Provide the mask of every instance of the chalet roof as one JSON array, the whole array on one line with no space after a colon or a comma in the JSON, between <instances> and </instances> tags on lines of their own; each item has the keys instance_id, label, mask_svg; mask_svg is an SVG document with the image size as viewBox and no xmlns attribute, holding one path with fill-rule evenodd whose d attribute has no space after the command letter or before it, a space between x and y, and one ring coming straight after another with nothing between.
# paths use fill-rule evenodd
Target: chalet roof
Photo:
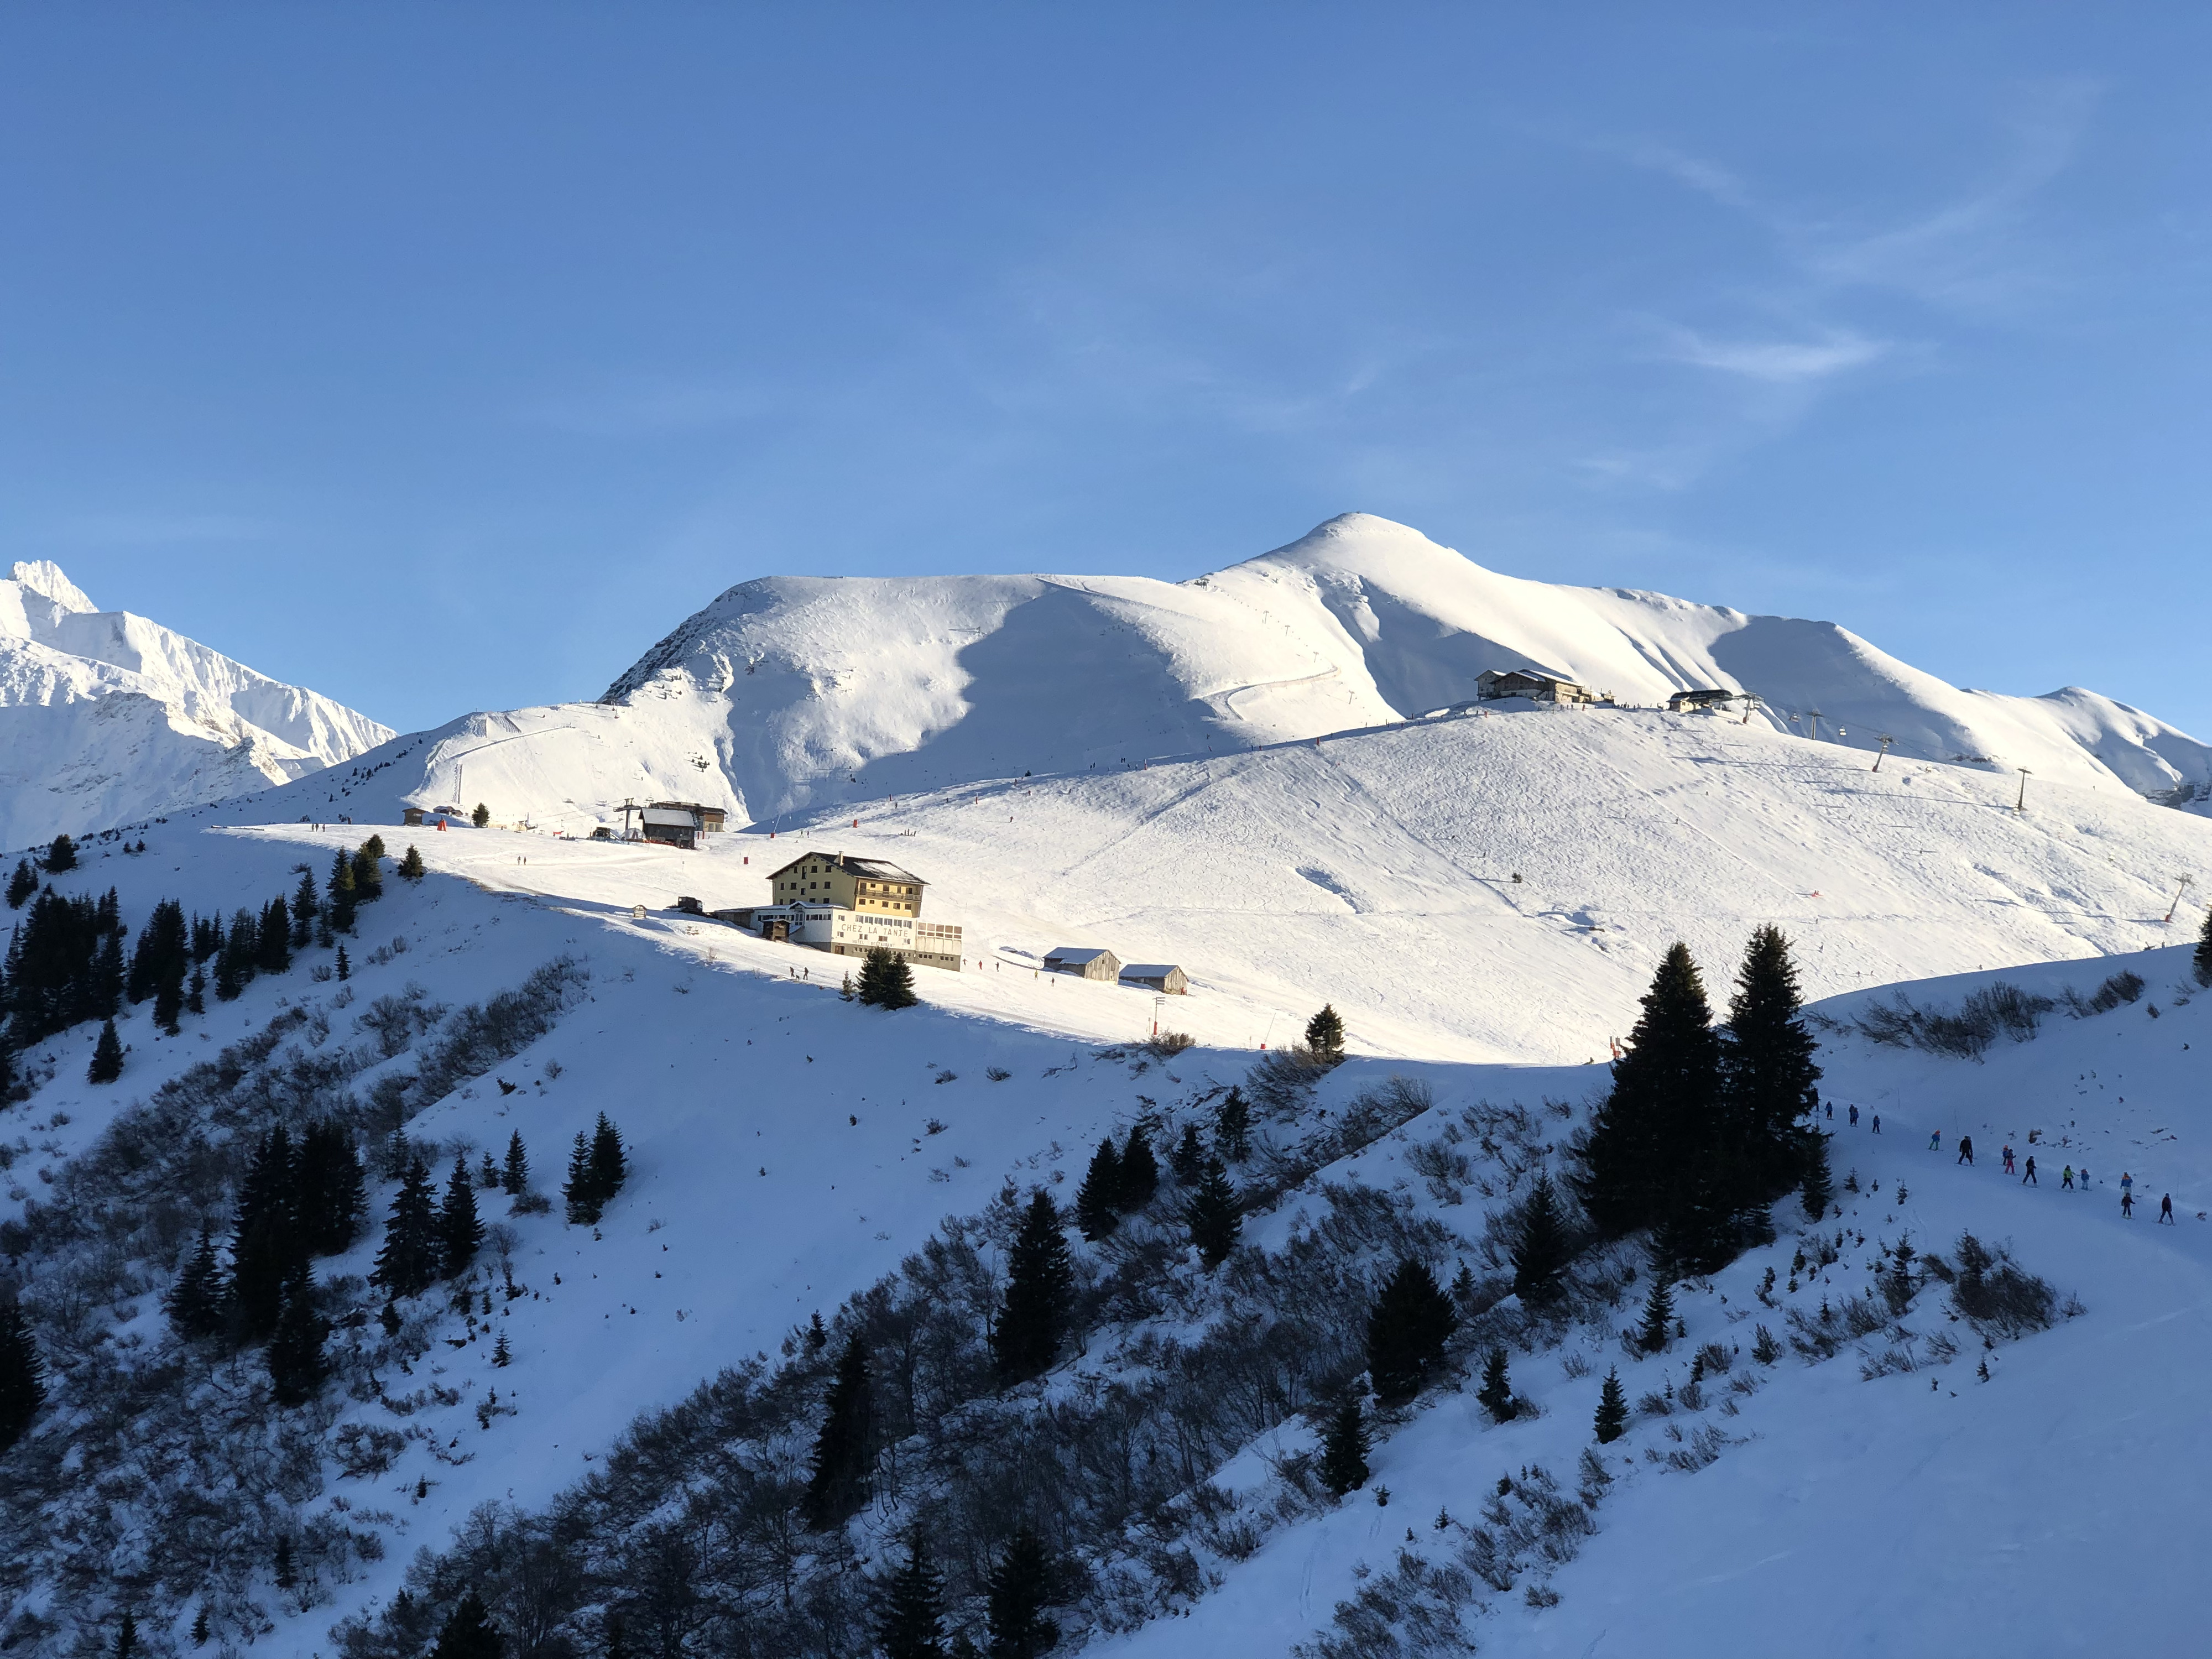
<instances>
[{"instance_id":1,"label":"chalet roof","mask_svg":"<svg viewBox=\"0 0 2212 1659\"><path fill-rule=\"evenodd\" d=\"M1565 685L1575 685L1580 684L1565 675L1529 666L1509 670L1486 670L1478 676L1478 679L1497 681L1520 679Z\"/></svg>"},{"instance_id":2,"label":"chalet roof","mask_svg":"<svg viewBox=\"0 0 2212 1659\"><path fill-rule=\"evenodd\" d=\"M1181 971L1179 964L1164 963L1130 963L1121 969L1120 976L1123 978L1145 979L1164 978L1174 972Z\"/></svg>"},{"instance_id":3,"label":"chalet roof","mask_svg":"<svg viewBox=\"0 0 2212 1659\"><path fill-rule=\"evenodd\" d=\"M886 860L848 856L839 853L822 853L809 851L769 873L770 880L783 875L802 864L818 857L837 870L865 879L907 883L921 888L928 884L916 876Z\"/></svg>"},{"instance_id":4,"label":"chalet roof","mask_svg":"<svg viewBox=\"0 0 2212 1659\"><path fill-rule=\"evenodd\" d=\"M1044 959L1048 962L1061 962L1079 963L1087 963L1101 957L1113 955L1110 951L1102 948L1073 947L1060 947L1049 951Z\"/></svg>"},{"instance_id":5,"label":"chalet roof","mask_svg":"<svg viewBox=\"0 0 2212 1659\"><path fill-rule=\"evenodd\" d=\"M673 827L696 829L699 821L697 813L689 809L678 810L659 807L641 808L641 822L647 826Z\"/></svg>"}]
</instances>

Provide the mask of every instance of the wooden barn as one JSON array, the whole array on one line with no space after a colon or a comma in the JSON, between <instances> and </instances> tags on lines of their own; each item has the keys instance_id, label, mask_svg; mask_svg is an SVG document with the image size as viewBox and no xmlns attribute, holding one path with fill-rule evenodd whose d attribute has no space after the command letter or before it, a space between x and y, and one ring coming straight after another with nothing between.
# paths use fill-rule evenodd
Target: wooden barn
<instances>
[{"instance_id":1,"label":"wooden barn","mask_svg":"<svg viewBox=\"0 0 2212 1659\"><path fill-rule=\"evenodd\" d=\"M1118 981L1122 986L1169 994L1188 994L1188 977L1180 965L1158 963L1135 963L1125 966L1119 971Z\"/></svg>"},{"instance_id":2,"label":"wooden barn","mask_svg":"<svg viewBox=\"0 0 2212 1659\"><path fill-rule=\"evenodd\" d=\"M1042 962L1046 971L1112 983L1119 979L1122 964L1112 951L1101 948L1060 947L1047 954Z\"/></svg>"}]
</instances>

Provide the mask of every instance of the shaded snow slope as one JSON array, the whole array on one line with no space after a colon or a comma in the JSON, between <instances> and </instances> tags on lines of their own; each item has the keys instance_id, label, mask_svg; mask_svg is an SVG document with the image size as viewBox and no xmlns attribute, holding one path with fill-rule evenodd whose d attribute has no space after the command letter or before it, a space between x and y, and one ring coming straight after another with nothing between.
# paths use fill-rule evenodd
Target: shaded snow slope
<instances>
[{"instance_id":1,"label":"shaded snow slope","mask_svg":"<svg viewBox=\"0 0 2212 1659\"><path fill-rule=\"evenodd\" d=\"M361 753L393 737L390 729L313 691L282 684L134 613L100 611L53 563L19 562L0 586L0 847L28 846L65 830L80 834L293 780Z\"/></svg>"},{"instance_id":2,"label":"shaded snow slope","mask_svg":"<svg viewBox=\"0 0 2212 1659\"><path fill-rule=\"evenodd\" d=\"M2162 921L2179 875L2212 868L2212 824L2118 791L2033 782L2027 811L2014 811L2015 779L1893 757L1875 774L1864 754L1717 716L1611 710L1546 712L1467 715L1099 776L1043 777L941 790L858 810L786 817L781 830L712 836L698 854L453 832L417 836L434 862L496 884L617 905L697 896L710 908L768 902L767 872L811 847L891 859L930 881L927 915L966 927L969 954L1021 971L1057 945L1107 945L1124 960L1180 963L1196 987L1168 1016L1205 1041L1245 1048L1285 1040L1314 1005L1334 1000L1368 1053L1582 1063L1626 1031L1659 954L1678 937L1717 970L1765 920L1792 932L1814 994L1988 965L2139 950L2176 936ZM415 775L422 737L252 801L192 815L191 822L353 815L388 825L397 815L389 781ZM1151 1000L1117 988L1068 986L1066 995L1105 1000L1066 1028L1099 1036L1140 1035ZM585 715L563 741L611 769L621 748L594 735L602 714ZM532 754L532 744L511 740L474 752Z\"/></svg>"},{"instance_id":3,"label":"shaded snow slope","mask_svg":"<svg viewBox=\"0 0 2212 1659\"><path fill-rule=\"evenodd\" d=\"M1497 574L1400 524L1356 513L1333 520L1288 547L1181 585L1135 577L1030 575L872 579L767 576L731 588L670 634L608 689L599 716L574 705L515 711L488 731L447 730L400 791L416 805L446 804L459 769L501 818L601 822L649 778L755 819L987 778L1110 769L1163 757L1212 754L1407 719L1474 698L1481 671L1536 665L1643 706L1696 686L1751 690L1765 700L1753 722L1872 749L1886 733L1904 756L2033 770L2039 778L2153 795L2212 786L2212 748L2140 712L2073 687L2038 698L1960 690L1900 662L1834 623L1757 616L1644 592L1563 586Z\"/></svg>"}]
</instances>

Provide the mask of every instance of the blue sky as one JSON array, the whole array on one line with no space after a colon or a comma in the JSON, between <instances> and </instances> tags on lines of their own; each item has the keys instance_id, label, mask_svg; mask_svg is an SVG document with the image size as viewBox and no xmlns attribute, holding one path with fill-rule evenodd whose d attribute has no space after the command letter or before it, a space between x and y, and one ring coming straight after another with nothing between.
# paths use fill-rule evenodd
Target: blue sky
<instances>
[{"instance_id":1,"label":"blue sky","mask_svg":"<svg viewBox=\"0 0 2212 1659\"><path fill-rule=\"evenodd\" d=\"M104 605L135 609L403 727L477 708L590 696L714 592L752 575L1044 569L1188 575L1261 552L1354 507L1403 520L1496 569L1834 619L1948 680L2021 693L2081 683L2212 737L2212 11L2202 6L332 6L13 7L0 30L0 558L55 557Z\"/></svg>"}]
</instances>

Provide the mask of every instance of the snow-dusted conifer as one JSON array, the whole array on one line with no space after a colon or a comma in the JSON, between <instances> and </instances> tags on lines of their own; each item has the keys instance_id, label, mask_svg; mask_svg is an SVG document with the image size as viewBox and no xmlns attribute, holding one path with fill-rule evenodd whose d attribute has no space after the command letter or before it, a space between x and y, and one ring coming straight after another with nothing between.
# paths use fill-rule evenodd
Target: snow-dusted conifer
<instances>
[{"instance_id":1,"label":"snow-dusted conifer","mask_svg":"<svg viewBox=\"0 0 2212 1659\"><path fill-rule=\"evenodd\" d=\"M1612 1368L1601 1386L1600 1401L1595 1414L1594 1431L1596 1440L1601 1443L1608 1443L1620 1438L1625 1433L1627 1419L1627 1407L1625 1393L1617 1374L1617 1368Z\"/></svg>"},{"instance_id":2,"label":"snow-dusted conifer","mask_svg":"<svg viewBox=\"0 0 2212 1659\"><path fill-rule=\"evenodd\" d=\"M1126 1213L1139 1211L1151 1202L1158 1189L1160 1170L1146 1130L1141 1124L1133 1126L1120 1156L1121 1187L1117 1207Z\"/></svg>"},{"instance_id":3,"label":"snow-dusted conifer","mask_svg":"<svg viewBox=\"0 0 2212 1659\"><path fill-rule=\"evenodd\" d=\"M493 1622L481 1596L472 1589L460 1601L441 1627L428 1659L504 1659L506 1646L503 1636Z\"/></svg>"},{"instance_id":4,"label":"snow-dusted conifer","mask_svg":"<svg viewBox=\"0 0 2212 1659\"><path fill-rule=\"evenodd\" d=\"M230 1316L242 1341L264 1342L275 1329L282 1310L284 1285L307 1256L299 1232L296 1208L296 1169L291 1139L285 1127L278 1123L260 1142L239 1189L231 1250Z\"/></svg>"},{"instance_id":5,"label":"snow-dusted conifer","mask_svg":"<svg viewBox=\"0 0 2212 1659\"><path fill-rule=\"evenodd\" d=\"M87 1074L88 1083L98 1085L112 1083L119 1079L124 1065L123 1051L112 1018L104 1021Z\"/></svg>"},{"instance_id":6,"label":"snow-dusted conifer","mask_svg":"<svg viewBox=\"0 0 2212 1659\"><path fill-rule=\"evenodd\" d=\"M428 1288L437 1278L441 1262L438 1218L433 1201L431 1181L427 1167L418 1156L410 1159L393 1200L385 1237L376 1257L375 1279L395 1296L413 1296Z\"/></svg>"},{"instance_id":7,"label":"snow-dusted conifer","mask_svg":"<svg viewBox=\"0 0 2212 1659\"><path fill-rule=\"evenodd\" d=\"M1194 1187L1204 1176L1206 1156L1203 1140L1196 1123L1186 1123L1170 1158L1170 1167L1177 1182L1186 1188Z\"/></svg>"},{"instance_id":8,"label":"snow-dusted conifer","mask_svg":"<svg viewBox=\"0 0 2212 1659\"><path fill-rule=\"evenodd\" d=\"M1763 1203L1786 1193L1801 1180L1807 1159L1808 1119L1819 1105L1816 1041L1801 1017L1802 998L1788 941L1779 929L1769 924L1753 931L1741 968L1722 1047L1723 1100L1727 1122L1719 1139L1735 1151L1745 1190L1729 1195L1741 1203Z\"/></svg>"},{"instance_id":9,"label":"snow-dusted conifer","mask_svg":"<svg viewBox=\"0 0 2212 1659\"><path fill-rule=\"evenodd\" d=\"M190 1341L205 1340L220 1334L223 1329L226 1292L220 1261L213 1243L211 1230L203 1225L197 1247L186 1261L162 1303L173 1330Z\"/></svg>"},{"instance_id":10,"label":"snow-dusted conifer","mask_svg":"<svg viewBox=\"0 0 2212 1659\"><path fill-rule=\"evenodd\" d=\"M475 1187L463 1155L457 1152L437 1222L438 1238L441 1277L457 1279L471 1265L484 1235L476 1203Z\"/></svg>"},{"instance_id":11,"label":"snow-dusted conifer","mask_svg":"<svg viewBox=\"0 0 2212 1659\"><path fill-rule=\"evenodd\" d=\"M1510 1384L1508 1354L1504 1346L1492 1346L1486 1358L1482 1382L1476 1396L1495 1422L1502 1424L1511 1419L1516 1413L1516 1404Z\"/></svg>"},{"instance_id":12,"label":"snow-dusted conifer","mask_svg":"<svg viewBox=\"0 0 2212 1659\"><path fill-rule=\"evenodd\" d=\"M328 1327L314 1306L314 1285L311 1273L302 1266L285 1285L282 1310L265 1354L274 1395L281 1405L297 1406L313 1397L327 1378L329 1367L323 1346Z\"/></svg>"},{"instance_id":13,"label":"snow-dusted conifer","mask_svg":"<svg viewBox=\"0 0 2212 1659\"><path fill-rule=\"evenodd\" d=\"M1304 1034L1305 1045L1317 1060L1334 1065L1345 1058L1343 1020L1330 1004L1326 1006L1308 1021Z\"/></svg>"},{"instance_id":14,"label":"snow-dusted conifer","mask_svg":"<svg viewBox=\"0 0 2212 1659\"><path fill-rule=\"evenodd\" d=\"M1650 1353L1664 1350L1673 1335L1674 1310L1669 1279L1665 1272L1655 1267L1638 1334L1638 1345Z\"/></svg>"},{"instance_id":15,"label":"snow-dusted conifer","mask_svg":"<svg viewBox=\"0 0 2212 1659\"><path fill-rule=\"evenodd\" d=\"M78 860L75 842L66 832L57 836L50 845L44 861L46 870L50 873L61 873L77 867Z\"/></svg>"},{"instance_id":16,"label":"snow-dusted conifer","mask_svg":"<svg viewBox=\"0 0 2212 1659\"><path fill-rule=\"evenodd\" d=\"M1570 1243L1559 1210L1556 1190L1547 1171L1540 1170L1516 1219L1510 1252L1514 1273L1514 1291L1527 1307L1540 1311L1557 1303L1562 1291L1559 1277L1569 1257Z\"/></svg>"},{"instance_id":17,"label":"snow-dusted conifer","mask_svg":"<svg viewBox=\"0 0 2212 1659\"><path fill-rule=\"evenodd\" d=\"M1226 1163L1234 1164L1249 1157L1249 1109L1239 1086L1232 1086L1217 1112L1214 1136L1214 1150Z\"/></svg>"},{"instance_id":18,"label":"snow-dusted conifer","mask_svg":"<svg viewBox=\"0 0 2212 1659\"><path fill-rule=\"evenodd\" d=\"M2212 987L2212 908L2208 908L2197 945L2192 955L2192 966L2194 976L2201 986Z\"/></svg>"},{"instance_id":19,"label":"snow-dusted conifer","mask_svg":"<svg viewBox=\"0 0 2212 1659\"><path fill-rule=\"evenodd\" d=\"M1058 1626L1042 1615L1052 1598L1054 1573L1051 1560L1040 1537L1026 1525L1018 1528L988 1576L987 1605L990 1659L1040 1659L1059 1641Z\"/></svg>"},{"instance_id":20,"label":"snow-dusted conifer","mask_svg":"<svg viewBox=\"0 0 2212 1659\"><path fill-rule=\"evenodd\" d=\"M597 1201L603 1206L617 1194L626 1182L629 1170L626 1153L619 1133L604 1112L598 1115L590 1149L589 1170Z\"/></svg>"},{"instance_id":21,"label":"snow-dusted conifer","mask_svg":"<svg viewBox=\"0 0 2212 1659\"><path fill-rule=\"evenodd\" d=\"M20 859L7 886L6 901L11 909L20 908L38 890L39 877L27 856Z\"/></svg>"},{"instance_id":22,"label":"snow-dusted conifer","mask_svg":"<svg viewBox=\"0 0 2212 1659\"><path fill-rule=\"evenodd\" d=\"M1370 1473L1367 1459L1369 1439L1362 1407L1356 1395L1348 1395L1337 1408L1325 1433L1319 1470L1323 1483L1332 1495L1339 1498L1364 1485Z\"/></svg>"},{"instance_id":23,"label":"snow-dusted conifer","mask_svg":"<svg viewBox=\"0 0 2212 1659\"><path fill-rule=\"evenodd\" d=\"M398 876L412 883L419 883L427 874L426 866L418 848L410 842L397 867Z\"/></svg>"},{"instance_id":24,"label":"snow-dusted conifer","mask_svg":"<svg viewBox=\"0 0 2212 1659\"><path fill-rule=\"evenodd\" d=\"M874 1455L872 1386L866 1350L858 1335L849 1338L842 1352L825 1401L824 1419L817 1441L804 1510L809 1525L820 1531L841 1524L866 1502Z\"/></svg>"},{"instance_id":25,"label":"snow-dusted conifer","mask_svg":"<svg viewBox=\"0 0 2212 1659\"><path fill-rule=\"evenodd\" d=\"M1241 1219L1237 1198L1220 1159L1209 1159L1187 1210L1190 1242L1198 1249L1202 1265L1210 1271L1219 1265L1236 1248L1241 1231Z\"/></svg>"},{"instance_id":26,"label":"snow-dusted conifer","mask_svg":"<svg viewBox=\"0 0 2212 1659\"><path fill-rule=\"evenodd\" d=\"M1698 971L1684 944L1671 946L1656 973L1624 1057L1614 1064L1613 1086L1581 1147L1582 1168L1573 1182L1589 1217L1607 1235L1616 1237L1662 1222L1675 1204L1680 1176L1708 1151L1719 1089L1719 1047Z\"/></svg>"},{"instance_id":27,"label":"snow-dusted conifer","mask_svg":"<svg viewBox=\"0 0 2212 1659\"><path fill-rule=\"evenodd\" d=\"M1425 1264L1413 1258L1402 1259L1379 1293L1368 1321L1366 1351L1370 1380L1379 1401L1389 1406L1411 1400L1443 1358L1446 1345L1457 1324L1456 1312Z\"/></svg>"},{"instance_id":28,"label":"snow-dusted conifer","mask_svg":"<svg viewBox=\"0 0 2212 1659\"><path fill-rule=\"evenodd\" d=\"M0 1454L4 1454L25 1434L45 1402L45 1368L19 1304L10 1300L0 1303Z\"/></svg>"},{"instance_id":29,"label":"snow-dusted conifer","mask_svg":"<svg viewBox=\"0 0 2212 1659\"><path fill-rule=\"evenodd\" d=\"M1041 1188L1033 1194L1008 1255L1008 1287L990 1336L998 1372L1006 1382L1019 1382L1042 1374L1056 1358L1067 1316L1073 1278L1060 1218L1050 1194Z\"/></svg>"},{"instance_id":30,"label":"snow-dusted conifer","mask_svg":"<svg viewBox=\"0 0 2212 1659\"><path fill-rule=\"evenodd\" d=\"M356 907L359 900L353 859L348 853L341 850L335 854L331 874L326 884L327 918L333 932L342 934L350 934L355 928Z\"/></svg>"},{"instance_id":31,"label":"snow-dusted conifer","mask_svg":"<svg viewBox=\"0 0 2212 1659\"><path fill-rule=\"evenodd\" d=\"M937 1571L923 1533L918 1527L908 1537L908 1560L894 1577L876 1637L884 1659L945 1659L942 1626L945 1597L943 1576Z\"/></svg>"},{"instance_id":32,"label":"snow-dusted conifer","mask_svg":"<svg viewBox=\"0 0 2212 1659\"><path fill-rule=\"evenodd\" d=\"M512 1131L501 1171L501 1187L509 1195L519 1196L528 1189L529 1169L524 1140L518 1129Z\"/></svg>"},{"instance_id":33,"label":"snow-dusted conifer","mask_svg":"<svg viewBox=\"0 0 2212 1659\"><path fill-rule=\"evenodd\" d=\"M1076 1196L1074 1212L1078 1227L1085 1239L1095 1242L1113 1232L1119 1224L1118 1204L1121 1188L1121 1159L1111 1136L1103 1138L1089 1164Z\"/></svg>"}]
</instances>

